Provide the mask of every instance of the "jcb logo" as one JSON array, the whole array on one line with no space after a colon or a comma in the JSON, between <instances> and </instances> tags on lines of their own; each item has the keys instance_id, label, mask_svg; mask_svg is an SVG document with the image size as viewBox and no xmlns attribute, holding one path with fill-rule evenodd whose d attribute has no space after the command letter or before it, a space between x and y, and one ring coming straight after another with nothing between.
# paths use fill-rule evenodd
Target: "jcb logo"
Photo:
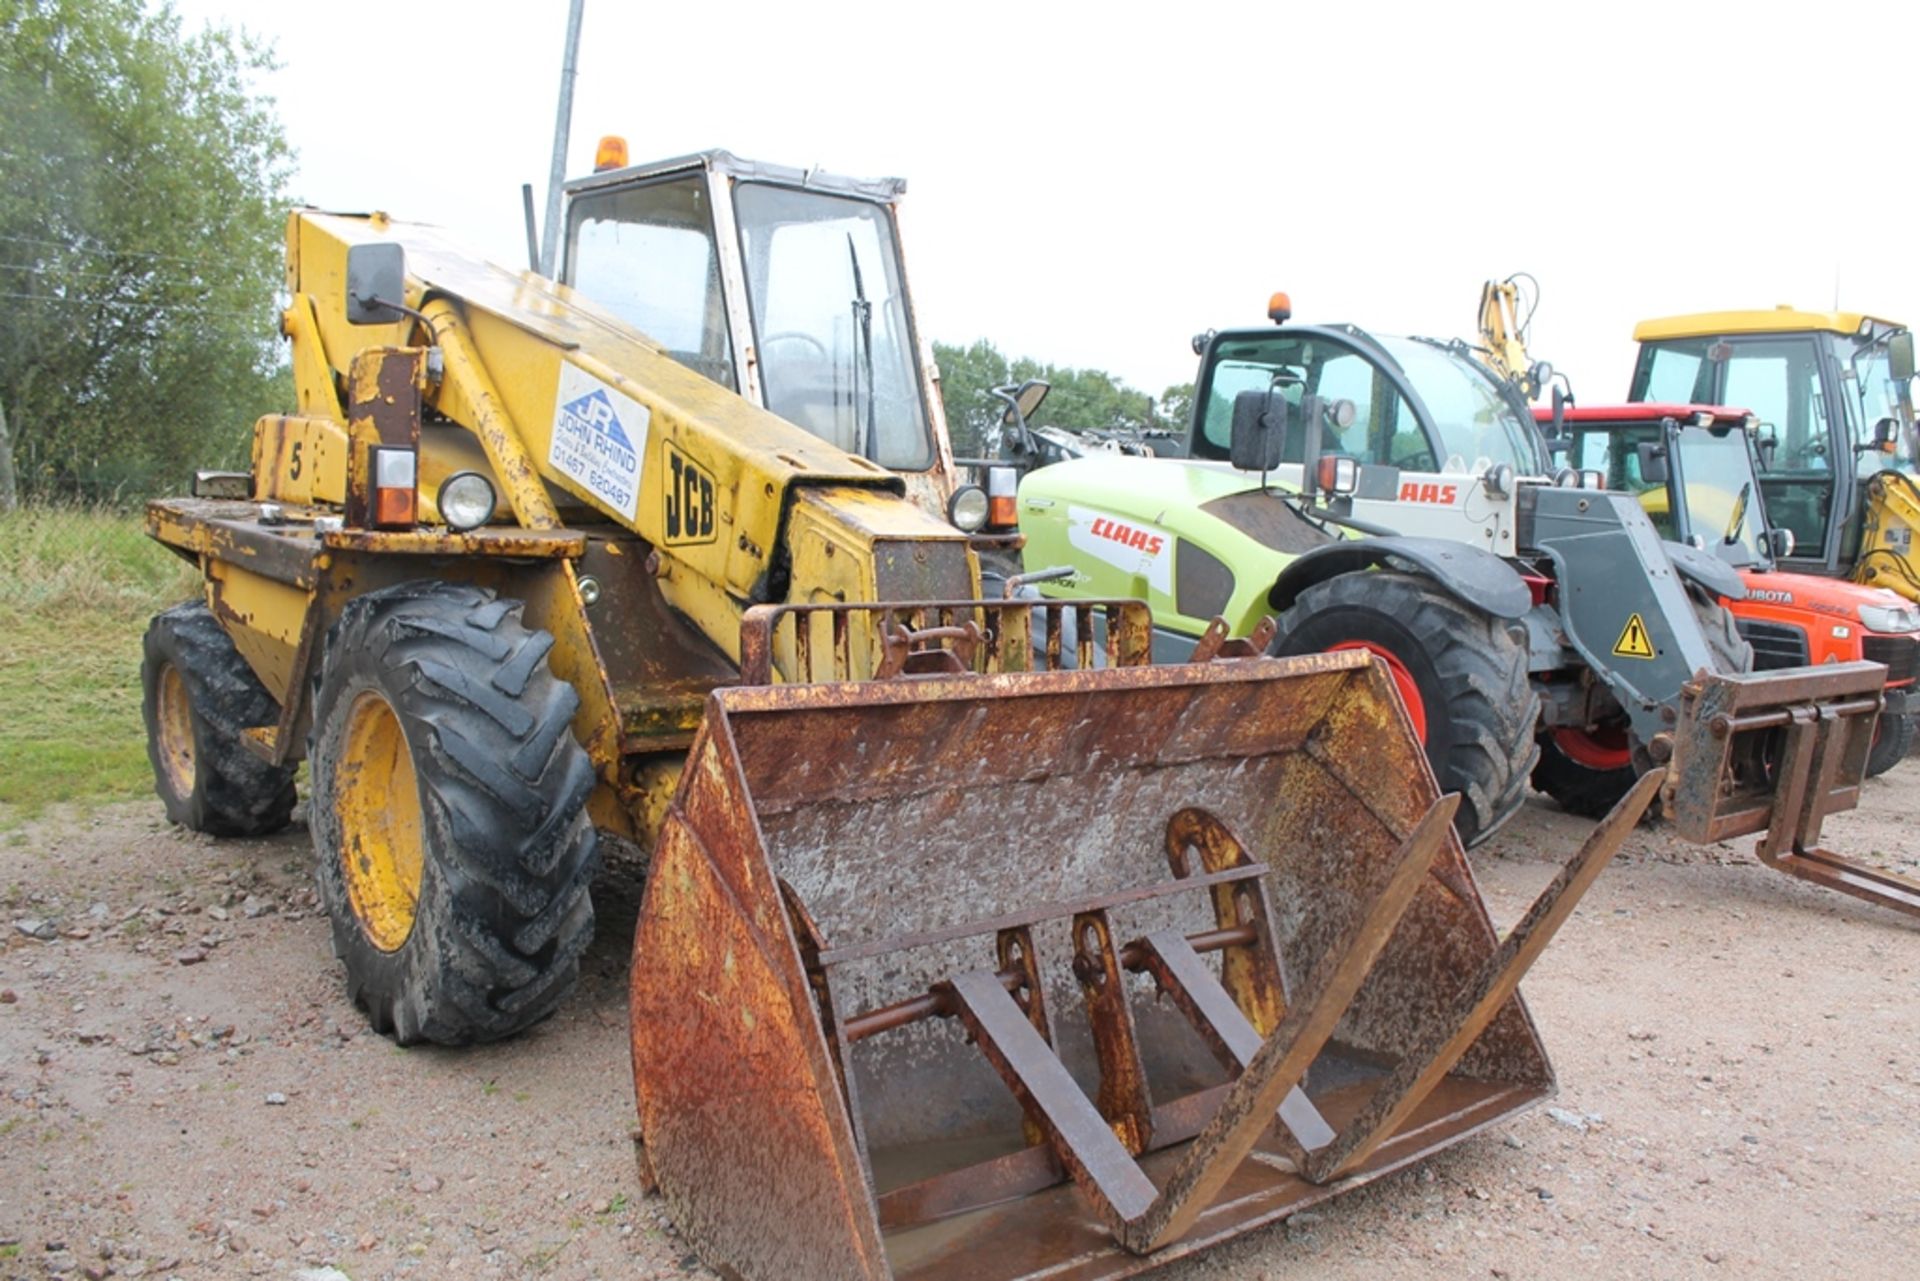
<instances>
[{"instance_id":1,"label":"jcb logo","mask_svg":"<svg viewBox=\"0 0 1920 1281\"><path fill-rule=\"evenodd\" d=\"M1092 522L1091 532L1096 536L1144 551L1150 556L1158 556L1164 545L1163 537L1109 518L1101 517Z\"/></svg>"},{"instance_id":2,"label":"jcb logo","mask_svg":"<svg viewBox=\"0 0 1920 1281\"><path fill-rule=\"evenodd\" d=\"M669 470L667 491L665 497L665 542L671 544L695 544L713 541L715 537L715 482L711 474L667 443L665 447Z\"/></svg>"},{"instance_id":3,"label":"jcb logo","mask_svg":"<svg viewBox=\"0 0 1920 1281\"><path fill-rule=\"evenodd\" d=\"M1444 505L1453 505L1457 499L1457 485L1408 481L1402 483L1398 496L1400 501Z\"/></svg>"}]
</instances>

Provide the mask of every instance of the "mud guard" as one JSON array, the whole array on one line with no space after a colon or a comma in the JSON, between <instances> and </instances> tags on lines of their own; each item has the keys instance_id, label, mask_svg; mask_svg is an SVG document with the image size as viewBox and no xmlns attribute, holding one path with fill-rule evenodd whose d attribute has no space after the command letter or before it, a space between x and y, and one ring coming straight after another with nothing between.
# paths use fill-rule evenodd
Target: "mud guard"
<instances>
[{"instance_id":1,"label":"mud guard","mask_svg":"<svg viewBox=\"0 0 1920 1281\"><path fill-rule=\"evenodd\" d=\"M1397 536L1340 541L1313 549L1291 562L1277 579L1269 594L1269 603L1276 612L1285 612L1308 587L1347 573L1378 567L1393 559L1409 562L1463 603L1499 618L1518 621L1532 609L1532 595L1522 577L1503 559L1478 548L1442 539Z\"/></svg>"}]
</instances>

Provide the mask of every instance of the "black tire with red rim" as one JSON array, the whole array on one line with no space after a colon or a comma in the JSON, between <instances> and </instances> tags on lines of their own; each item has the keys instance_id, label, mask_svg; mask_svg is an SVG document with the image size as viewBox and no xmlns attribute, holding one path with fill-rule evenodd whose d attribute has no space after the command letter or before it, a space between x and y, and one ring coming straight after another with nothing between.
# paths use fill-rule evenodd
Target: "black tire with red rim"
<instances>
[{"instance_id":1,"label":"black tire with red rim","mask_svg":"<svg viewBox=\"0 0 1920 1281\"><path fill-rule=\"evenodd\" d=\"M1386 569L1341 575L1306 589L1280 620L1270 653L1285 656L1361 648L1379 656L1388 668L1442 791L1463 796L1454 826L1469 847L1487 838L1521 807L1538 750L1535 739L1541 704L1529 680L1524 628L1467 606L1428 578Z\"/></svg>"},{"instance_id":2,"label":"black tire with red rim","mask_svg":"<svg viewBox=\"0 0 1920 1281\"><path fill-rule=\"evenodd\" d=\"M1587 730L1558 727L1541 734L1541 756L1531 775L1532 787L1552 798L1567 813L1591 819L1603 818L1637 781L1640 770L1625 726Z\"/></svg>"}]
</instances>

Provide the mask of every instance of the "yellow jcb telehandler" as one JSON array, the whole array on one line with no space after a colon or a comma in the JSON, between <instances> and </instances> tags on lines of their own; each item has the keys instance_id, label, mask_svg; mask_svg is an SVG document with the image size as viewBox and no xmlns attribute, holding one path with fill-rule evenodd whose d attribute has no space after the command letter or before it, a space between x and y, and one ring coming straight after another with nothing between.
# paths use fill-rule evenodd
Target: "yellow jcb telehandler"
<instances>
[{"instance_id":1,"label":"yellow jcb telehandler","mask_svg":"<svg viewBox=\"0 0 1920 1281\"><path fill-rule=\"evenodd\" d=\"M171 817L204 832L262 833L289 821L294 763L305 757L317 874L353 998L396 1040L461 1043L514 1033L563 999L590 934L600 828L653 851L630 977L633 1067L646 1175L707 1263L739 1277L1118 1277L1197 1250L1417 1160L1550 1096L1554 1077L1515 985L1648 804L1657 776L1637 786L1504 939L1496 935L1390 678L1364 653L1270 660L1216 639L1193 664L1148 666L1152 620L1139 602L983 602L971 537L930 508L941 496L899 472L948 456L931 376L908 309L892 210L898 189L707 155L597 177L568 213L570 273L595 253L633 256L622 299L488 266L419 225L302 210L289 219L288 310L298 408L256 424L251 472L196 476L194 497L151 504L149 531L202 568L205 597L154 619L143 674L156 780Z\"/></svg>"}]
</instances>

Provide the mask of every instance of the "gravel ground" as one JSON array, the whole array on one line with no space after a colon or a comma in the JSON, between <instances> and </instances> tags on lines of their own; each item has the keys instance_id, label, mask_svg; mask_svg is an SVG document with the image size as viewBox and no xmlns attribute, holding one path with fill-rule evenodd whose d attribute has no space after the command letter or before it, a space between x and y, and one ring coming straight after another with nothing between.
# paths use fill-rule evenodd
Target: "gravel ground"
<instances>
[{"instance_id":1,"label":"gravel ground","mask_svg":"<svg viewBox=\"0 0 1920 1281\"><path fill-rule=\"evenodd\" d=\"M640 884L632 866L616 866L595 889L601 925L577 992L556 1017L509 1044L456 1052L401 1050L370 1032L344 999L324 920L315 913L304 830L261 842L213 842L166 827L154 803L37 823L0 841L0 1277L651 1277L707 1274L637 1183L631 1146L623 981ZM1637 832L1523 986L1562 1080L1556 1104L1403 1173L1161 1274L1170 1278L1346 1277L1913 1277L1920 1251L1920 1136L1909 1115L1920 1099L1920 923L1778 876L1735 847L1682 847L1655 829ZM1473 861L1497 922L1511 922L1587 828L1539 800ZM1920 876L1920 830L1912 821L1920 761L1868 784L1862 810L1829 822L1829 845Z\"/></svg>"}]
</instances>

